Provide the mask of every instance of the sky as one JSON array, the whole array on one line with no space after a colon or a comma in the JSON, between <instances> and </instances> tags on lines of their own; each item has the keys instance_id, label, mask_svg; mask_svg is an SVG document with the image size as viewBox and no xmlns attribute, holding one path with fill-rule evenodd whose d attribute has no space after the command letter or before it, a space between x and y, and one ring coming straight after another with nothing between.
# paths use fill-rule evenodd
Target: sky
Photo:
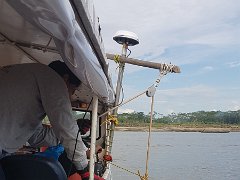
<instances>
[{"instance_id":1,"label":"sky","mask_svg":"<svg viewBox=\"0 0 240 180\"><path fill-rule=\"evenodd\" d=\"M171 63L181 68L181 74L168 74L162 78L154 97L154 111L160 114L166 115L172 113L183 113L199 111L227 111L240 109L240 0L140 0L94 0L95 11L100 21L102 35L106 53L121 54L121 45L117 44L112 38L118 30L126 30L136 33L140 41L139 45L128 47L132 52L129 57L150 61L162 63ZM159 76L158 70L135 66L126 64L123 82L124 100L128 99L142 92L154 83ZM144 95L128 104L121 107L118 112L143 112L146 114L150 112L151 98ZM116 84L117 76L117 65L109 60L110 72L114 85Z\"/></svg>"}]
</instances>

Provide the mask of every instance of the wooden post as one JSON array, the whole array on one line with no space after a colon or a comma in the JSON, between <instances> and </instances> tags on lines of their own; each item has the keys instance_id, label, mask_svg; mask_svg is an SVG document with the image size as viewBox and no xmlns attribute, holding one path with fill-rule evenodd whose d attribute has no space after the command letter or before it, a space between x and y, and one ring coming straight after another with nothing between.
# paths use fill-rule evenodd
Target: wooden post
<instances>
[{"instance_id":1,"label":"wooden post","mask_svg":"<svg viewBox=\"0 0 240 180\"><path fill-rule=\"evenodd\" d=\"M178 66L170 64L166 64L153 62L140 60L139 59L129 58L122 56L118 56L117 61L118 61L122 63L126 63L134 65L146 67L155 69L159 69L160 71L166 69L166 68L172 71L169 71L175 73L180 73L180 68ZM108 59L113 60L115 60L116 62L116 55L107 53L106 55Z\"/></svg>"}]
</instances>

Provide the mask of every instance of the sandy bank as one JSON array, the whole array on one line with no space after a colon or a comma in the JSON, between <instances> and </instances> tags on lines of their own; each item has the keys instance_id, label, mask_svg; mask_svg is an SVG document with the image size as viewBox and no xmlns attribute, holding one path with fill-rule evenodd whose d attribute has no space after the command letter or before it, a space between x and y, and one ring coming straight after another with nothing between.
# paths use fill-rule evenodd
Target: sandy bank
<instances>
[{"instance_id":1,"label":"sandy bank","mask_svg":"<svg viewBox=\"0 0 240 180\"><path fill-rule=\"evenodd\" d=\"M194 132L211 133L221 133L236 132L240 132L240 128L236 127L223 128L207 127L164 127L160 128L152 128L152 132ZM116 127L115 131L148 131L148 127Z\"/></svg>"}]
</instances>

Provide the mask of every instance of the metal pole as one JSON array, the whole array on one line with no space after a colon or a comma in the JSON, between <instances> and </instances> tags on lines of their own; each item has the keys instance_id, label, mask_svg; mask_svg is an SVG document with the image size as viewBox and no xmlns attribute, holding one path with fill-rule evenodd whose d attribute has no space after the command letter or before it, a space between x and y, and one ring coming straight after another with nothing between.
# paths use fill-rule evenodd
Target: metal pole
<instances>
[{"instance_id":1,"label":"metal pole","mask_svg":"<svg viewBox=\"0 0 240 180\"><path fill-rule=\"evenodd\" d=\"M93 103L92 118L91 135L91 140L90 157L89 171L90 175L90 180L94 180L94 172L95 156L96 139L97 124L98 118L98 113L97 115L98 109L98 98L95 94L93 98Z\"/></svg>"},{"instance_id":2,"label":"metal pole","mask_svg":"<svg viewBox=\"0 0 240 180\"><path fill-rule=\"evenodd\" d=\"M122 86L123 75L124 71L125 63L120 62L119 65L119 69L117 85L116 90L116 97L115 104L113 105L117 106L119 104L119 100ZM107 148L107 153L110 153L111 151L113 139L114 133L115 124L113 123L111 123L110 128L109 142L109 146L107 146L108 150ZM128 46L126 43L124 43L122 49L122 56L126 57L127 50ZM114 108L113 114L116 115L117 115L117 112L118 108L116 108L115 110Z\"/></svg>"},{"instance_id":3,"label":"metal pole","mask_svg":"<svg viewBox=\"0 0 240 180\"><path fill-rule=\"evenodd\" d=\"M116 107L119 103L119 100L122 86L122 82L124 70L125 64L126 63L120 62L119 65L118 82L117 80L116 95L115 105ZM126 43L124 43L122 49L122 56L125 57L126 57L127 50L128 46ZM114 115L118 114L117 113L118 108L116 108L113 112Z\"/></svg>"}]
</instances>

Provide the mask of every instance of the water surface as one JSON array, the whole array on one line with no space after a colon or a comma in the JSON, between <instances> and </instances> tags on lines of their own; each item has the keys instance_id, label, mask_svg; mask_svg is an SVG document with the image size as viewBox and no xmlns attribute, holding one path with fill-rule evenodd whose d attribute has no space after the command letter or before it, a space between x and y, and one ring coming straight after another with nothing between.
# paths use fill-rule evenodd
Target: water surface
<instances>
[{"instance_id":1,"label":"water surface","mask_svg":"<svg viewBox=\"0 0 240 180\"><path fill-rule=\"evenodd\" d=\"M149 180L240 180L240 132L232 133L221 133L175 132L153 132L151 135L151 143L149 165ZM113 163L135 172L139 169L143 174L145 171L147 142L148 132L115 132L115 133L113 148ZM140 178L122 170L112 166L113 180L139 180Z\"/></svg>"}]
</instances>

